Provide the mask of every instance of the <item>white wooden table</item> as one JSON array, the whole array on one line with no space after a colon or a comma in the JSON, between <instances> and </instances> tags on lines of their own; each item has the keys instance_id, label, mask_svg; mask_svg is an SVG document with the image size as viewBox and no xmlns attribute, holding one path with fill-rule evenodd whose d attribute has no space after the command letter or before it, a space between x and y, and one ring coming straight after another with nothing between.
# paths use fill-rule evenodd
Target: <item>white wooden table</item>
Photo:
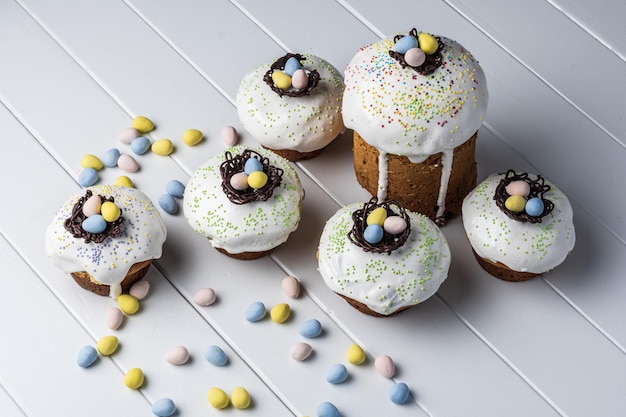
<instances>
[{"instance_id":1,"label":"white wooden table","mask_svg":"<svg viewBox=\"0 0 626 417\"><path fill-rule=\"evenodd\" d=\"M178 416L230 415L245 416L314 416L320 402L333 402L344 416L626 416L626 204L623 168L626 161L626 8L623 3L601 0L588 7L583 0L472 1L460 0L314 1L307 4L291 1L21 0L0 0L0 179L0 273L3 293L0 308L0 416L150 416L153 401L167 396L176 402ZM152 292L116 332L105 327L104 313L115 301L82 290L45 257L43 234L58 206L76 190L81 156L123 146L115 139L136 115L147 115L158 125L151 138L171 138L178 146L170 158L150 154L138 158L142 170L133 176L136 186L156 201L170 179L185 180L208 156L226 148L219 136L222 126L233 125L240 130L242 144L256 143L240 127L233 100L243 73L288 51L319 54L342 71L357 49L381 37L415 28L457 39L479 59L487 75L490 92L489 114L479 134L477 157L480 178L511 168L542 174L565 190L574 207L577 244L571 256L557 270L525 283L504 283L484 273L473 259L459 218L444 227L453 255L450 275L436 296L419 306L388 320L361 315L326 288L316 268L315 251L324 222L342 205L368 199L368 194L357 185L351 165L351 131L339 138L320 157L296 165L306 191L303 220L297 232L273 256L254 261L236 261L219 254L189 228L183 216L162 214L169 233L163 255L147 275ZM75 364L78 350L108 334L118 335L121 345L119 351L84 370ZM214 385L228 392L239 384L253 396L250 409L214 410L207 401L207 390ZM288 301L294 314L286 324L245 322L244 309L255 300L269 306ZM303 363L289 357L290 346L304 340L298 333L300 323L316 317L324 327L323 336L309 341L315 354ZM202 357L205 346L219 344L230 358L227 367L213 367ZM306 292L296 300L288 299L279 286L286 275L298 276ZM373 358L384 354L394 358L398 371L391 381L374 370ZM193 359L178 368L164 361L166 350L185 344ZM395 382L407 382L412 394L408 403L396 406L386 395ZM147 381L140 391L129 390L122 382L125 371L142 367ZM329 366L346 363L351 377L338 386L324 381ZM214 287L219 302L206 308L194 304L191 297L202 287ZM365 348L368 359L362 366L348 365L344 352L354 342ZM202 130L207 138L197 147L182 145L181 133L189 127ZM108 168L101 172L101 183L114 181L121 170Z\"/></svg>"}]
</instances>

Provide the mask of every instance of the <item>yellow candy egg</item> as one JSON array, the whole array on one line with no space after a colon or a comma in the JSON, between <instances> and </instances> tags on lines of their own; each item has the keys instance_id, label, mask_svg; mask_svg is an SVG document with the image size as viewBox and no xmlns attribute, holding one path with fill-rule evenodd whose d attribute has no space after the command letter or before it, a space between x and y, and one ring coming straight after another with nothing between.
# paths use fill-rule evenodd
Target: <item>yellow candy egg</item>
<instances>
[{"instance_id":1,"label":"yellow candy egg","mask_svg":"<svg viewBox=\"0 0 626 417\"><path fill-rule=\"evenodd\" d=\"M129 315L135 314L139 309L139 301L134 297L128 294L121 294L117 299L118 304L120 309L125 313Z\"/></svg>"},{"instance_id":2,"label":"yellow candy egg","mask_svg":"<svg viewBox=\"0 0 626 417\"><path fill-rule=\"evenodd\" d=\"M236 408L240 409L244 409L248 408L251 402L251 398L247 390L240 386L236 386L231 393L231 399L232 405Z\"/></svg>"},{"instance_id":3,"label":"yellow candy egg","mask_svg":"<svg viewBox=\"0 0 626 417\"><path fill-rule=\"evenodd\" d=\"M275 305L271 310L270 315L272 320L277 323L283 323L289 318L290 314L290 307L287 303L283 303Z\"/></svg>"},{"instance_id":4,"label":"yellow candy egg","mask_svg":"<svg viewBox=\"0 0 626 417\"><path fill-rule=\"evenodd\" d=\"M132 188L135 186L134 185L131 179L127 176L120 176L118 177L117 177L114 183L114 185L128 187L128 188Z\"/></svg>"},{"instance_id":5,"label":"yellow candy egg","mask_svg":"<svg viewBox=\"0 0 626 417\"><path fill-rule=\"evenodd\" d=\"M515 195L508 197L505 202L505 207L509 210L516 213L524 211L525 205L526 205L526 201L524 197L520 195Z\"/></svg>"},{"instance_id":6,"label":"yellow candy egg","mask_svg":"<svg viewBox=\"0 0 626 417\"><path fill-rule=\"evenodd\" d=\"M352 344L348 349L346 355L348 362L354 365L358 365L362 364L365 360L365 353L360 346L356 344Z\"/></svg>"},{"instance_id":7,"label":"yellow candy egg","mask_svg":"<svg viewBox=\"0 0 626 417\"><path fill-rule=\"evenodd\" d=\"M366 224L369 225L375 224L381 226L383 226L384 222L387 217L387 213L386 209L382 207L378 207L370 212L366 219Z\"/></svg>"},{"instance_id":8,"label":"yellow candy egg","mask_svg":"<svg viewBox=\"0 0 626 417\"><path fill-rule=\"evenodd\" d=\"M125 374L124 379L124 384L129 388L134 390L139 389L143 385L144 381L144 376L143 371L139 368L132 368Z\"/></svg>"},{"instance_id":9,"label":"yellow candy egg","mask_svg":"<svg viewBox=\"0 0 626 417\"><path fill-rule=\"evenodd\" d=\"M420 49L427 55L431 55L435 53L438 47L438 43L435 37L427 33L420 33L418 36L418 41Z\"/></svg>"},{"instance_id":10,"label":"yellow candy egg","mask_svg":"<svg viewBox=\"0 0 626 417\"><path fill-rule=\"evenodd\" d=\"M228 396L222 389L215 387L211 387L208 392L208 398L209 402L214 408L218 409L222 409L228 406L229 402Z\"/></svg>"},{"instance_id":11,"label":"yellow candy egg","mask_svg":"<svg viewBox=\"0 0 626 417\"><path fill-rule=\"evenodd\" d=\"M105 336L98 340L96 347L99 353L105 356L109 356L115 352L119 344L119 341L117 337L112 335L108 335L110 336Z\"/></svg>"},{"instance_id":12,"label":"yellow candy egg","mask_svg":"<svg viewBox=\"0 0 626 417\"><path fill-rule=\"evenodd\" d=\"M254 189L259 189L263 187L267 184L268 178L267 174L265 172L261 171L252 171L248 177L248 185Z\"/></svg>"},{"instance_id":13,"label":"yellow candy egg","mask_svg":"<svg viewBox=\"0 0 626 417\"><path fill-rule=\"evenodd\" d=\"M152 152L158 155L166 156L172 153L174 149L173 142L169 139L159 139L152 144L151 147Z\"/></svg>"},{"instance_id":14,"label":"yellow candy egg","mask_svg":"<svg viewBox=\"0 0 626 417\"><path fill-rule=\"evenodd\" d=\"M133 119L132 123L132 127L138 131L142 133L146 133L151 131L154 129L154 125L152 121L146 117L144 116L138 116Z\"/></svg>"},{"instance_id":15,"label":"yellow candy egg","mask_svg":"<svg viewBox=\"0 0 626 417\"><path fill-rule=\"evenodd\" d=\"M276 87L282 90L286 90L290 88L291 86L291 77L287 74L281 71L273 71L272 75L272 79Z\"/></svg>"},{"instance_id":16,"label":"yellow candy egg","mask_svg":"<svg viewBox=\"0 0 626 417\"><path fill-rule=\"evenodd\" d=\"M184 143L189 146L194 146L200 142L203 138L203 134L200 130L194 129L188 129L183 132L182 138Z\"/></svg>"},{"instance_id":17,"label":"yellow candy egg","mask_svg":"<svg viewBox=\"0 0 626 417\"><path fill-rule=\"evenodd\" d=\"M102 203L100 212L104 219L108 222L113 222L119 219L121 215L121 211L119 207L115 205L116 204L112 202L109 201Z\"/></svg>"},{"instance_id":18,"label":"yellow candy egg","mask_svg":"<svg viewBox=\"0 0 626 417\"><path fill-rule=\"evenodd\" d=\"M96 170L100 170L103 168L103 164L101 160L96 156L92 154L88 154L82 157L80 164L82 168L92 168Z\"/></svg>"}]
</instances>

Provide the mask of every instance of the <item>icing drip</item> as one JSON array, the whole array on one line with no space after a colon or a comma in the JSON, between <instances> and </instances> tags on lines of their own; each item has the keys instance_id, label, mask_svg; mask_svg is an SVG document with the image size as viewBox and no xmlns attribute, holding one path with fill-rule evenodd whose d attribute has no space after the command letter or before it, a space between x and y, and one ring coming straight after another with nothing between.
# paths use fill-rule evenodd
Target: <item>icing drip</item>
<instances>
[{"instance_id":1,"label":"icing drip","mask_svg":"<svg viewBox=\"0 0 626 417\"><path fill-rule=\"evenodd\" d=\"M438 226L443 226L445 223L444 212L445 214L445 203L449 181L451 176L453 159L453 150L443 150L441 159L442 171L439 192L437 203L438 208L435 221Z\"/></svg>"},{"instance_id":2,"label":"icing drip","mask_svg":"<svg viewBox=\"0 0 626 417\"><path fill-rule=\"evenodd\" d=\"M379 154L379 159L378 164L379 168L378 179L378 190L377 197L379 201L383 201L387 198L388 182L388 154L380 149Z\"/></svg>"}]
</instances>

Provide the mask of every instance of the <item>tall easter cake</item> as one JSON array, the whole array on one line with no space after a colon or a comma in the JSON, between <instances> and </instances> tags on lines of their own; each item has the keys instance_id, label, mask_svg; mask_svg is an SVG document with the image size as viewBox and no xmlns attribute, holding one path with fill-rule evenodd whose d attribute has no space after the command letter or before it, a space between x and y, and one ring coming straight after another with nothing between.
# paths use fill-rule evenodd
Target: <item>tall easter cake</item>
<instances>
[{"instance_id":1,"label":"tall easter cake","mask_svg":"<svg viewBox=\"0 0 626 417\"><path fill-rule=\"evenodd\" d=\"M392 39L384 39L359 49L346 68L342 109L345 126L354 130L354 166L358 182L367 190L381 200L388 198L397 200L409 210L423 214L443 225L446 219L460 214L462 200L476 184L475 142L478 130L486 114L488 98L487 86L484 72L472 55L459 43L441 36L434 36L414 29L407 34L398 34Z\"/></svg>"},{"instance_id":2,"label":"tall easter cake","mask_svg":"<svg viewBox=\"0 0 626 417\"><path fill-rule=\"evenodd\" d=\"M289 53L278 59L274 63L261 65L245 75L238 90L236 98L238 115L243 126L263 147L273 150L280 155L291 161L306 159L316 156L333 140L345 130L341 114L341 103L343 87L343 77L333 66L323 59L309 54L303 55Z\"/></svg>"}]
</instances>

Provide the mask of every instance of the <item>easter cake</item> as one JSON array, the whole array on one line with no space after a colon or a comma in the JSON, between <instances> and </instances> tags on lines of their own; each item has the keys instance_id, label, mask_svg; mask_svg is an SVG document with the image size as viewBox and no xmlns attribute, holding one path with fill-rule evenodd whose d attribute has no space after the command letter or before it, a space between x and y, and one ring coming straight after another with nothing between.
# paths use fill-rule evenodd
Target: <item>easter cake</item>
<instances>
[{"instance_id":1,"label":"easter cake","mask_svg":"<svg viewBox=\"0 0 626 417\"><path fill-rule=\"evenodd\" d=\"M434 295L447 276L451 258L447 240L438 227L428 217L405 210L398 202L391 200L381 203L375 198L364 204L350 204L339 209L327 222L322 233L318 249L318 261L320 273L328 287L343 298L351 305L363 313L379 317L390 316L424 301Z\"/></svg>"},{"instance_id":2,"label":"easter cake","mask_svg":"<svg viewBox=\"0 0 626 417\"><path fill-rule=\"evenodd\" d=\"M146 195L137 189L119 186L99 185L84 189L80 194L74 194L60 207L46 231L46 253L53 263L65 272L70 274L80 286L97 294L117 298L120 294L128 292L133 284L143 278L147 272L152 260L160 257L162 253L162 246L166 238L166 230L158 211Z\"/></svg>"},{"instance_id":3,"label":"easter cake","mask_svg":"<svg viewBox=\"0 0 626 417\"><path fill-rule=\"evenodd\" d=\"M481 266L493 276L510 281L520 281L529 279L549 271L562 263L574 247L575 239L572 208L566 195L553 184L538 175L534 179L528 173L520 173L510 170L505 173L491 175L478 185L465 199L462 206L464 227L476 258Z\"/></svg>"},{"instance_id":4,"label":"easter cake","mask_svg":"<svg viewBox=\"0 0 626 417\"><path fill-rule=\"evenodd\" d=\"M412 30L407 34L398 34L392 39L384 39L359 49L346 68L342 109L345 126L354 130L354 166L358 183L382 201L387 198L399 201L409 210L424 214L441 225L446 219L459 215L463 198L476 184L475 142L478 130L486 114L488 98L487 86L484 72L472 55L460 44L450 39Z\"/></svg>"},{"instance_id":5,"label":"easter cake","mask_svg":"<svg viewBox=\"0 0 626 417\"><path fill-rule=\"evenodd\" d=\"M323 59L309 54L304 55L288 53L271 64L264 64L246 74L240 84L236 97L238 115L243 126L263 147L273 150L280 155L291 161L306 159L316 156L333 140L345 130L341 114L341 105L343 86L343 77L333 66Z\"/></svg>"},{"instance_id":6,"label":"easter cake","mask_svg":"<svg viewBox=\"0 0 626 417\"><path fill-rule=\"evenodd\" d=\"M196 170L186 187L184 198L184 214L191 227L198 233L209 239L213 247L225 254L238 259L253 259L261 257L286 241L289 235L297 229L301 214L301 204L304 194L301 184L296 172L287 160L268 150L261 148L247 148L243 146L235 146L222 153L213 156Z\"/></svg>"}]
</instances>

